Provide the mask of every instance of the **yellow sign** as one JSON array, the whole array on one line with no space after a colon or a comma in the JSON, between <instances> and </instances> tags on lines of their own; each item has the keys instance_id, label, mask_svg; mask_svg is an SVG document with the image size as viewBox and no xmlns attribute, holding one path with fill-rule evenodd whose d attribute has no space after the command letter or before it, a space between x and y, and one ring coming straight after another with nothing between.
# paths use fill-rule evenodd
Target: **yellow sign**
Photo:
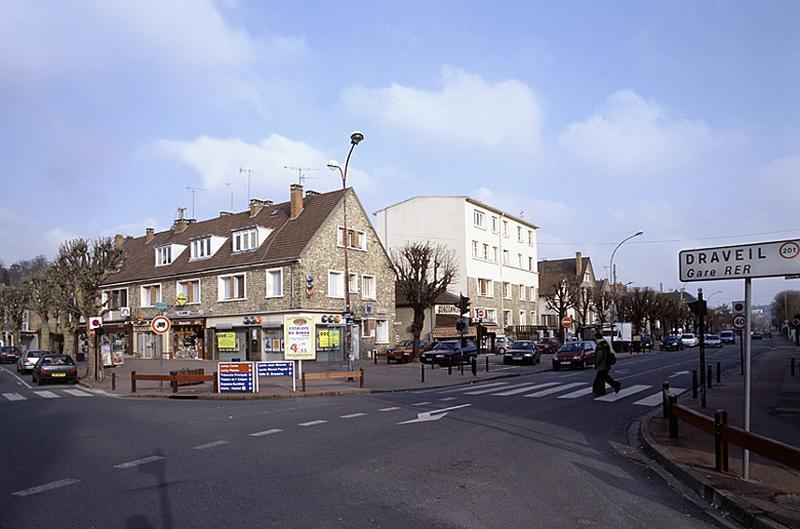
<instances>
[{"instance_id":1,"label":"yellow sign","mask_svg":"<svg viewBox=\"0 0 800 529\"><path fill-rule=\"evenodd\" d=\"M340 330L338 329L333 329L331 330L330 331L330 347L338 348L340 344Z\"/></svg>"},{"instance_id":2,"label":"yellow sign","mask_svg":"<svg viewBox=\"0 0 800 529\"><path fill-rule=\"evenodd\" d=\"M217 348L221 350L236 350L238 349L237 345L236 334L235 332L217 332L216 336L217 340Z\"/></svg>"},{"instance_id":3,"label":"yellow sign","mask_svg":"<svg viewBox=\"0 0 800 529\"><path fill-rule=\"evenodd\" d=\"M326 348L330 347L330 330L319 330L319 348Z\"/></svg>"},{"instance_id":4,"label":"yellow sign","mask_svg":"<svg viewBox=\"0 0 800 529\"><path fill-rule=\"evenodd\" d=\"M284 319L284 342L285 346L284 355L284 360L312 360L316 359L315 327L313 316L299 314L297 315L287 315Z\"/></svg>"},{"instance_id":5,"label":"yellow sign","mask_svg":"<svg viewBox=\"0 0 800 529\"><path fill-rule=\"evenodd\" d=\"M180 293L176 296L176 300L178 304L182 306L186 304L188 300L188 298L185 293Z\"/></svg>"}]
</instances>

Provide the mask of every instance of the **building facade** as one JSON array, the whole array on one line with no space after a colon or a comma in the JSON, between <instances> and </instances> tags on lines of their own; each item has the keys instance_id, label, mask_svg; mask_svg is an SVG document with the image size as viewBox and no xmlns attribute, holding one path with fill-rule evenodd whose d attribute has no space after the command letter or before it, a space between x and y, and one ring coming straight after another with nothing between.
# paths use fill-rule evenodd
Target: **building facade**
<instances>
[{"instance_id":1,"label":"building facade","mask_svg":"<svg viewBox=\"0 0 800 529\"><path fill-rule=\"evenodd\" d=\"M548 298L556 298L556 305L559 293L566 293L569 301L569 306L564 313L575 322L571 328L573 331L582 325L595 325L598 319L597 310L592 301L592 291L596 288L603 288L604 282L597 282L591 259L580 252L576 252L575 258L548 260L539 261L540 283L539 313L540 317L539 323L550 335L559 334L561 323L559 313L548 305Z\"/></svg>"},{"instance_id":2,"label":"building facade","mask_svg":"<svg viewBox=\"0 0 800 529\"><path fill-rule=\"evenodd\" d=\"M378 236L387 248L397 248L410 241L429 241L435 244L441 244L453 251L458 263L458 278L450 287L451 293L462 293L471 299L471 318L497 327L498 335L505 329L535 324L537 320L538 277L537 264L537 226L525 220L466 196L418 196L375 212Z\"/></svg>"},{"instance_id":3,"label":"building facade","mask_svg":"<svg viewBox=\"0 0 800 529\"><path fill-rule=\"evenodd\" d=\"M104 283L103 298L107 308L102 331L114 354L131 354L144 358L193 358L215 360L283 360L283 327L286 316L302 314L311 316L315 323L317 360L335 362L345 358L345 287L349 288L352 323L352 351L356 359L375 348L394 343L395 277L391 262L353 190L303 194L302 185L291 185L289 202L274 204L270 201L251 200L249 211L233 213L221 212L219 217L199 222L179 216L170 230L158 233L148 227L144 237L116 237L125 254L123 269ZM172 328L167 335L155 334L149 326L153 318L161 313L171 319ZM348 245L349 281L345 281L344 242ZM343 228L343 209L346 203L348 230Z\"/></svg>"}]
</instances>

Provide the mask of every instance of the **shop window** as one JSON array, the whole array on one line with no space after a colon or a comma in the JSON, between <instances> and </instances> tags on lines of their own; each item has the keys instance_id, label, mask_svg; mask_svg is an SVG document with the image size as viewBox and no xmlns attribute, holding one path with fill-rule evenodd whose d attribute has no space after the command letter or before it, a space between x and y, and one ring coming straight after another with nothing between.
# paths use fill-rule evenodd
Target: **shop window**
<instances>
[{"instance_id":1,"label":"shop window","mask_svg":"<svg viewBox=\"0 0 800 529\"><path fill-rule=\"evenodd\" d=\"M266 297L283 297L283 278L282 269L266 270Z\"/></svg>"},{"instance_id":2,"label":"shop window","mask_svg":"<svg viewBox=\"0 0 800 529\"><path fill-rule=\"evenodd\" d=\"M146 285L141 287L140 297L142 307L152 307L157 303L162 301L161 287L160 283L155 285Z\"/></svg>"},{"instance_id":3,"label":"shop window","mask_svg":"<svg viewBox=\"0 0 800 529\"><path fill-rule=\"evenodd\" d=\"M375 276L362 275L362 297L365 299L376 299L376 291Z\"/></svg>"},{"instance_id":4,"label":"shop window","mask_svg":"<svg viewBox=\"0 0 800 529\"><path fill-rule=\"evenodd\" d=\"M176 288L178 294L183 294L187 299L186 304L191 304L200 303L200 280L188 280L186 281L181 281L177 283Z\"/></svg>"},{"instance_id":5,"label":"shop window","mask_svg":"<svg viewBox=\"0 0 800 529\"><path fill-rule=\"evenodd\" d=\"M344 276L343 272L333 271L329 271L328 278L328 297L335 298L344 298Z\"/></svg>"},{"instance_id":6,"label":"shop window","mask_svg":"<svg viewBox=\"0 0 800 529\"><path fill-rule=\"evenodd\" d=\"M246 298L245 286L245 274L234 274L236 275L221 276L219 277L218 292L218 300L221 301L242 300Z\"/></svg>"}]
</instances>

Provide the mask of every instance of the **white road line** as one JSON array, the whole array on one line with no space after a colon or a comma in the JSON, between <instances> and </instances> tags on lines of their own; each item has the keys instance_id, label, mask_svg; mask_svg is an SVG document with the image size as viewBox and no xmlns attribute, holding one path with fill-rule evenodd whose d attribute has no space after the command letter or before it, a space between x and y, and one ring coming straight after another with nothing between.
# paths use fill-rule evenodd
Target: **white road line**
<instances>
[{"instance_id":1,"label":"white road line","mask_svg":"<svg viewBox=\"0 0 800 529\"><path fill-rule=\"evenodd\" d=\"M431 404L431 402L429 401L422 401L424 402L413 403L410 405L415 406L422 406Z\"/></svg>"},{"instance_id":2,"label":"white road line","mask_svg":"<svg viewBox=\"0 0 800 529\"><path fill-rule=\"evenodd\" d=\"M16 374L11 371L5 368L0 368L1 369L15 378L23 385L27 388L31 390L31 386L20 377Z\"/></svg>"},{"instance_id":3,"label":"white road line","mask_svg":"<svg viewBox=\"0 0 800 529\"><path fill-rule=\"evenodd\" d=\"M166 459L162 456L150 456L143 458L116 465L112 468L123 469L127 469L131 468L156 461Z\"/></svg>"},{"instance_id":4,"label":"white road line","mask_svg":"<svg viewBox=\"0 0 800 529\"><path fill-rule=\"evenodd\" d=\"M679 371L674 373L667 378L672 378L684 375L688 375L689 373L689 371L687 370L685 371Z\"/></svg>"},{"instance_id":5,"label":"white road line","mask_svg":"<svg viewBox=\"0 0 800 529\"><path fill-rule=\"evenodd\" d=\"M592 385L563 395L561 395L556 398L563 399L575 399L583 396L588 394L592 392Z\"/></svg>"},{"instance_id":6,"label":"white road line","mask_svg":"<svg viewBox=\"0 0 800 529\"><path fill-rule=\"evenodd\" d=\"M553 386L558 384L558 382L550 382L547 383L532 385L529 384L519 388L498 393L492 393L492 396L508 396L535 390L536 389Z\"/></svg>"},{"instance_id":7,"label":"white road line","mask_svg":"<svg viewBox=\"0 0 800 529\"><path fill-rule=\"evenodd\" d=\"M477 388L486 388L496 386L505 386L509 384L509 382L494 382L496 383L487 384L473 385L466 387L457 388L439 392L443 394L459 392L468 391L473 390Z\"/></svg>"},{"instance_id":8,"label":"white road line","mask_svg":"<svg viewBox=\"0 0 800 529\"><path fill-rule=\"evenodd\" d=\"M298 426L305 427L314 426L324 424L328 422L327 420L313 420L315 421L311 421L303 423L299 423Z\"/></svg>"},{"instance_id":9,"label":"white road line","mask_svg":"<svg viewBox=\"0 0 800 529\"><path fill-rule=\"evenodd\" d=\"M583 385L585 382L575 382L561 385L540 391L532 394L524 395L524 397L530 397L537 398L546 396L564 391L568 389Z\"/></svg>"},{"instance_id":10,"label":"white road line","mask_svg":"<svg viewBox=\"0 0 800 529\"><path fill-rule=\"evenodd\" d=\"M203 450L219 446L224 445L228 443L228 441L224 440L217 440L219 441L215 441L193 447L194 450Z\"/></svg>"},{"instance_id":11,"label":"white road line","mask_svg":"<svg viewBox=\"0 0 800 529\"><path fill-rule=\"evenodd\" d=\"M458 399L456 398L458 397L454 397L450 396L452 397L445 397L438 400L443 402L446 401L450 401Z\"/></svg>"},{"instance_id":12,"label":"white road line","mask_svg":"<svg viewBox=\"0 0 800 529\"><path fill-rule=\"evenodd\" d=\"M93 397L93 395L92 394L81 390L75 389L65 389L64 392L77 397Z\"/></svg>"},{"instance_id":13,"label":"white road line","mask_svg":"<svg viewBox=\"0 0 800 529\"><path fill-rule=\"evenodd\" d=\"M345 415L340 416L340 418L346 419L355 418L363 416L366 416L366 413L364 413L358 412L360 413L356 413Z\"/></svg>"},{"instance_id":14,"label":"white road line","mask_svg":"<svg viewBox=\"0 0 800 529\"><path fill-rule=\"evenodd\" d=\"M25 397L17 393L2 393L3 397L10 401L14 401L27 400Z\"/></svg>"},{"instance_id":15,"label":"white road line","mask_svg":"<svg viewBox=\"0 0 800 529\"><path fill-rule=\"evenodd\" d=\"M35 394L43 398L50 399L54 399L61 398L60 396L50 391L34 391Z\"/></svg>"},{"instance_id":16,"label":"white road line","mask_svg":"<svg viewBox=\"0 0 800 529\"><path fill-rule=\"evenodd\" d=\"M634 403L635 405L648 406L652 407L662 403L663 399L663 392L659 390L659 392L635 402ZM686 389L678 388L670 388L670 392L677 394L681 393Z\"/></svg>"},{"instance_id":17,"label":"white road line","mask_svg":"<svg viewBox=\"0 0 800 529\"><path fill-rule=\"evenodd\" d=\"M623 389L618 393L613 393L600 397L594 399L595 401L608 402L614 402L621 399L626 398L626 397L646 390L652 387L651 385L634 385Z\"/></svg>"},{"instance_id":18,"label":"white road line","mask_svg":"<svg viewBox=\"0 0 800 529\"><path fill-rule=\"evenodd\" d=\"M494 392L499 390L497 389L504 389L502 390L516 388L527 385L530 385L530 381L525 383L520 383L512 385L508 385L501 388L495 388L495 387L487 389L483 387L479 387L476 391L471 391L464 393L467 395L479 395Z\"/></svg>"},{"instance_id":19,"label":"white road line","mask_svg":"<svg viewBox=\"0 0 800 529\"><path fill-rule=\"evenodd\" d=\"M63 479L31 488L20 491L13 492L12 495L24 497L40 493L70 485L81 482L79 479Z\"/></svg>"},{"instance_id":20,"label":"white road line","mask_svg":"<svg viewBox=\"0 0 800 529\"><path fill-rule=\"evenodd\" d=\"M284 431L281 429L269 429L267 430L266 430L249 434L249 436L254 437L260 437L274 434L279 433Z\"/></svg>"},{"instance_id":21,"label":"white road line","mask_svg":"<svg viewBox=\"0 0 800 529\"><path fill-rule=\"evenodd\" d=\"M402 409L399 407L386 407L388 408L384 408L377 410L380 412L389 412L398 410Z\"/></svg>"}]
</instances>

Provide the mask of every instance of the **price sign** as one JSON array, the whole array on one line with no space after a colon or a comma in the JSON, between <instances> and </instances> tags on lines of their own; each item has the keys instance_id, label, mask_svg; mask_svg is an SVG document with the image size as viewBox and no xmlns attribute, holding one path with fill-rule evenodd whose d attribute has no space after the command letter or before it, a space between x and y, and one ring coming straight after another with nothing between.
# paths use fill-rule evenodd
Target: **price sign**
<instances>
[{"instance_id":1,"label":"price sign","mask_svg":"<svg viewBox=\"0 0 800 529\"><path fill-rule=\"evenodd\" d=\"M286 315L284 322L284 341L285 345L284 360L316 360L315 327L313 316L307 315Z\"/></svg>"}]
</instances>

